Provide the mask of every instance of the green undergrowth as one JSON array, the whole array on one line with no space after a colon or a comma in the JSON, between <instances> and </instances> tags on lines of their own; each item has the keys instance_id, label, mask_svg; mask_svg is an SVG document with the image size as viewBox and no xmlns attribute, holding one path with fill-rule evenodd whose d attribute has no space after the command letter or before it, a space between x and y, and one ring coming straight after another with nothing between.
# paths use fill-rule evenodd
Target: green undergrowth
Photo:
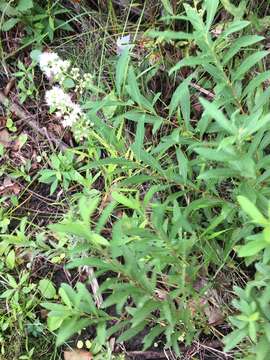
<instances>
[{"instance_id":1,"label":"green undergrowth","mask_svg":"<svg viewBox=\"0 0 270 360\"><path fill-rule=\"evenodd\" d=\"M13 183L19 182L25 189L12 194L4 193L0 205L1 254L0 285L0 345L3 359L61 359L61 350L75 347L79 340L96 358L113 359L112 338L117 351L132 348L135 339L139 339L136 350L171 350L179 360L190 345L214 339L219 340L218 350L240 359L267 359L270 342L269 296L270 268L270 186L269 157L270 141L269 82L269 52L267 48L267 7L254 1L204 0L180 2L176 5L164 0L159 3L160 14L151 21L147 5L132 19L132 5L123 13L109 1L107 18L102 9L89 9L87 4L64 11L61 2L42 12L51 14L59 29L45 23L37 38L28 18L38 11L34 1L21 1L3 16L4 32L11 24L30 27L26 41L32 42L31 53L27 50L28 62L17 61L18 96L24 107L36 101L44 102L44 89L48 91L52 85L40 72L37 55L46 50L43 41L51 42L50 48L82 71L91 73L91 84L80 92L72 75L66 74L60 85L80 105L85 117L83 122L76 123L62 132L64 141L70 140L65 150L39 150L36 168L24 163L19 169L9 160L10 150L1 144L1 179L8 175ZM40 196L35 201L44 201L37 213L24 211L24 203L33 206L27 199L28 189ZM131 42L117 56L117 37L131 33ZM22 153L26 146L34 146L30 136L20 136L19 149ZM60 126L61 122L55 115L55 107L45 108L50 121ZM10 118L7 129L15 138L21 131ZM15 345L11 356L10 343Z\"/></svg>"}]
</instances>

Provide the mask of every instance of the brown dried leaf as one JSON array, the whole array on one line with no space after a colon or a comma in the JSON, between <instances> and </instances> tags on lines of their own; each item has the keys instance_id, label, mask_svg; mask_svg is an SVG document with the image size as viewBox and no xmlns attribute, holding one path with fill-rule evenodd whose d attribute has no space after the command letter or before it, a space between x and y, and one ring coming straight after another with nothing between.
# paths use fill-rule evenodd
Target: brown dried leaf
<instances>
[{"instance_id":1,"label":"brown dried leaf","mask_svg":"<svg viewBox=\"0 0 270 360\"><path fill-rule=\"evenodd\" d=\"M205 306L204 312L208 320L209 325L220 325L224 323L224 317L222 313L219 309L219 308L212 306L207 306L206 308Z\"/></svg>"},{"instance_id":2,"label":"brown dried leaf","mask_svg":"<svg viewBox=\"0 0 270 360\"><path fill-rule=\"evenodd\" d=\"M92 360L93 358L91 353L87 351L81 350L75 350L71 351L64 351L64 360Z\"/></svg>"},{"instance_id":3,"label":"brown dried leaf","mask_svg":"<svg viewBox=\"0 0 270 360\"><path fill-rule=\"evenodd\" d=\"M9 95L9 93L15 85L16 81L15 78L12 78L7 84L4 90L4 95L7 96Z\"/></svg>"},{"instance_id":4,"label":"brown dried leaf","mask_svg":"<svg viewBox=\"0 0 270 360\"><path fill-rule=\"evenodd\" d=\"M52 122L54 123L49 123L47 127L48 127L48 131L54 134L60 138L62 138L64 134L64 130L62 126L58 123L56 122ZM59 123L59 120L58 121Z\"/></svg>"},{"instance_id":5,"label":"brown dried leaf","mask_svg":"<svg viewBox=\"0 0 270 360\"><path fill-rule=\"evenodd\" d=\"M11 141L10 135L8 131L5 129L4 129L0 131L0 145L1 143L4 147L8 147L10 145Z\"/></svg>"},{"instance_id":6,"label":"brown dried leaf","mask_svg":"<svg viewBox=\"0 0 270 360\"><path fill-rule=\"evenodd\" d=\"M21 189L18 183L13 183L9 177L6 177L3 182L3 184L4 185L0 186L0 193L1 195L5 195L12 194L17 195L20 193Z\"/></svg>"},{"instance_id":7,"label":"brown dried leaf","mask_svg":"<svg viewBox=\"0 0 270 360\"><path fill-rule=\"evenodd\" d=\"M7 118L4 116L0 116L0 126L1 128L6 126L6 124Z\"/></svg>"}]
</instances>

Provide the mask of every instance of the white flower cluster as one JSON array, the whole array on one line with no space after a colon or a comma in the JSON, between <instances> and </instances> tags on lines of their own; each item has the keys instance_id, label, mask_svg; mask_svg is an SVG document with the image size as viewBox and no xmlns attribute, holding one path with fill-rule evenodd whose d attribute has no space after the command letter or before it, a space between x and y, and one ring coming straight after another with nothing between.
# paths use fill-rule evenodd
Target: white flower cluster
<instances>
[{"instance_id":1,"label":"white flower cluster","mask_svg":"<svg viewBox=\"0 0 270 360\"><path fill-rule=\"evenodd\" d=\"M73 102L70 95L64 92L62 88L58 86L54 86L53 88L47 91L45 96L47 105L51 108L52 111L56 111L56 116L63 119L62 123L64 127L70 127L80 120L85 119L85 115L81 108L78 104Z\"/></svg>"},{"instance_id":2,"label":"white flower cluster","mask_svg":"<svg viewBox=\"0 0 270 360\"><path fill-rule=\"evenodd\" d=\"M59 57L57 53L49 52L44 52L40 54L39 59L39 64L41 69L49 80L53 80L52 81L61 83L66 78L66 74L67 74L70 67L70 62L67 60L63 60Z\"/></svg>"},{"instance_id":3,"label":"white flower cluster","mask_svg":"<svg viewBox=\"0 0 270 360\"><path fill-rule=\"evenodd\" d=\"M54 112L58 118L62 119L62 125L65 127L73 127L76 123L79 127L86 122L86 117L81 108L80 105L74 102L71 97L63 88L64 81L69 78L76 80L80 80L80 73L79 69L74 67L70 69L71 65L69 61L62 60L56 53L48 52L43 52L39 58L39 64L41 69L49 80L50 80L54 83L58 83L60 85L54 85L51 89L46 91L45 99L47 104L50 108L51 112ZM74 92L78 92L77 85ZM84 82L87 80L85 77ZM83 137L83 133L82 135L79 137Z\"/></svg>"},{"instance_id":4,"label":"white flower cluster","mask_svg":"<svg viewBox=\"0 0 270 360\"><path fill-rule=\"evenodd\" d=\"M91 88L92 82L92 76L90 73L86 73L81 76L79 68L75 67L71 67L70 61L66 60L62 60L57 53L49 52L42 52L39 57L39 65L41 69L49 80L53 82L59 83L63 88L66 80L71 80L74 82L75 92L82 94L84 90Z\"/></svg>"},{"instance_id":5,"label":"white flower cluster","mask_svg":"<svg viewBox=\"0 0 270 360\"><path fill-rule=\"evenodd\" d=\"M75 88L75 92L79 92L82 96L84 90L86 89L90 89L93 83L92 79L92 75L88 73L85 73L82 78L80 78L79 77L78 82Z\"/></svg>"}]
</instances>

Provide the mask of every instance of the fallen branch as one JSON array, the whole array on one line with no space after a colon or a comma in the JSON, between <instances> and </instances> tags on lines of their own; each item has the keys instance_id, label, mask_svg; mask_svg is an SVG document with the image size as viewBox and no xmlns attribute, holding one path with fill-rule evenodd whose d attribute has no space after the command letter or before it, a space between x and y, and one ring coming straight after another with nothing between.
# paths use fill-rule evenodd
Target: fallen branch
<instances>
[{"instance_id":1,"label":"fallen branch","mask_svg":"<svg viewBox=\"0 0 270 360\"><path fill-rule=\"evenodd\" d=\"M211 99L213 99L215 97L214 93L203 88L197 84L193 82L190 82L190 86L191 86L200 92L204 94Z\"/></svg>"},{"instance_id":2,"label":"fallen branch","mask_svg":"<svg viewBox=\"0 0 270 360\"><path fill-rule=\"evenodd\" d=\"M158 359L166 359L166 356L164 352L162 351L127 351L126 354L128 357L147 360Z\"/></svg>"},{"instance_id":3,"label":"fallen branch","mask_svg":"<svg viewBox=\"0 0 270 360\"><path fill-rule=\"evenodd\" d=\"M1 90L0 92L0 103L5 107L11 112L13 113L28 126L41 135L57 145L59 149L63 151L69 147L62 141L58 139L44 128L40 128L35 120L31 120L32 115L31 114L27 114L19 105L15 103L10 101L4 94Z\"/></svg>"},{"instance_id":4,"label":"fallen branch","mask_svg":"<svg viewBox=\"0 0 270 360\"><path fill-rule=\"evenodd\" d=\"M100 308L103 302L103 300L102 296L99 291L99 285L96 277L95 276L93 268L89 266L84 266L83 269L87 274L89 278L90 282L90 284L97 307Z\"/></svg>"}]
</instances>

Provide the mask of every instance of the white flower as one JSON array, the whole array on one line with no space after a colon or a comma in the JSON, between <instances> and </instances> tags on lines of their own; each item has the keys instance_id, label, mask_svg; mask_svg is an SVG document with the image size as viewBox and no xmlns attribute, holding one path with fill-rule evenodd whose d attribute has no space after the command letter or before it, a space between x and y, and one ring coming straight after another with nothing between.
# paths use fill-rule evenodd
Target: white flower
<instances>
[{"instance_id":1,"label":"white flower","mask_svg":"<svg viewBox=\"0 0 270 360\"><path fill-rule=\"evenodd\" d=\"M78 80L80 77L80 72L79 68L75 67L74 67L70 70L70 74L73 79Z\"/></svg>"},{"instance_id":2,"label":"white flower","mask_svg":"<svg viewBox=\"0 0 270 360\"><path fill-rule=\"evenodd\" d=\"M39 57L39 64L41 69L49 80L61 81L67 72L70 66L70 62L66 60L62 60L58 55L57 53L49 52L43 52Z\"/></svg>"},{"instance_id":3,"label":"white flower","mask_svg":"<svg viewBox=\"0 0 270 360\"><path fill-rule=\"evenodd\" d=\"M83 113L79 105L75 103L73 103L72 107L68 110L70 110L64 117L64 121L63 119L62 123L64 127L71 126L75 123L81 118L82 118L83 114Z\"/></svg>"},{"instance_id":4,"label":"white flower","mask_svg":"<svg viewBox=\"0 0 270 360\"><path fill-rule=\"evenodd\" d=\"M78 83L76 86L75 91L81 92L80 84L82 83L82 86L86 86L88 81L92 78L90 74L86 74L83 79L80 79L80 69L75 67L70 69L70 62L62 60L56 53L44 52L39 56L39 64L41 69L49 79L59 83L59 85L54 85L51 89L46 91L45 98L47 104L50 108L51 112L55 113L56 117L61 119L63 127L70 127L77 123L85 123L86 117L79 104L73 102L71 96L63 90L62 86L65 79L69 76L68 72L76 79Z\"/></svg>"},{"instance_id":5,"label":"white flower","mask_svg":"<svg viewBox=\"0 0 270 360\"><path fill-rule=\"evenodd\" d=\"M118 37L116 42L117 48L117 54L120 55L121 55L126 48L130 48L130 34L129 34L125 36Z\"/></svg>"},{"instance_id":6,"label":"white flower","mask_svg":"<svg viewBox=\"0 0 270 360\"><path fill-rule=\"evenodd\" d=\"M45 97L47 105L54 111L56 111L56 116L59 118L63 118L62 123L64 127L71 126L85 116L79 104L73 102L69 94L65 93L62 88L58 86L54 86L53 88L47 91Z\"/></svg>"},{"instance_id":7,"label":"white flower","mask_svg":"<svg viewBox=\"0 0 270 360\"><path fill-rule=\"evenodd\" d=\"M64 92L62 88L58 86L53 86L51 90L46 91L45 99L48 106L51 107L64 111L67 107L68 108L72 107L73 102L72 101L70 95Z\"/></svg>"}]
</instances>

